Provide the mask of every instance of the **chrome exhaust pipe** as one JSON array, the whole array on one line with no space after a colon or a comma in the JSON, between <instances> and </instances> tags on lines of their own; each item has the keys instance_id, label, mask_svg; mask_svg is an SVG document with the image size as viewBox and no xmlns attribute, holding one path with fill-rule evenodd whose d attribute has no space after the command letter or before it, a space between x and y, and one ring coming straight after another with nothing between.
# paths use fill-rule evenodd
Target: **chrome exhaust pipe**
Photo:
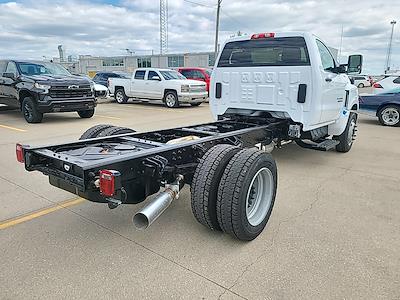
<instances>
[{"instance_id":1,"label":"chrome exhaust pipe","mask_svg":"<svg viewBox=\"0 0 400 300\"><path fill-rule=\"evenodd\" d=\"M179 175L174 183L166 186L165 190L161 192L147 205L141 210L134 215L133 219L133 223L136 228L140 230L148 229L147 228L168 208L172 202L172 201L179 198L180 184L179 184L183 177L182 175Z\"/></svg>"}]
</instances>

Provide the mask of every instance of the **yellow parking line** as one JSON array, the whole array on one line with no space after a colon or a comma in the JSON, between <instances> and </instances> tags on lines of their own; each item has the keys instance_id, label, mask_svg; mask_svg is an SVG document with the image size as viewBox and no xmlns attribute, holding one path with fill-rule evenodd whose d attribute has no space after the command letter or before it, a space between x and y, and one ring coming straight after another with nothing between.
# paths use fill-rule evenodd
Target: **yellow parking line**
<instances>
[{"instance_id":1,"label":"yellow parking line","mask_svg":"<svg viewBox=\"0 0 400 300\"><path fill-rule=\"evenodd\" d=\"M84 201L86 199L80 198L76 198L78 199L69 200L51 207L47 208L28 214L24 216L15 218L16 219L7 220L3 222L0 223L0 230L3 229L28 221L61 209L76 205Z\"/></svg>"},{"instance_id":2,"label":"yellow parking line","mask_svg":"<svg viewBox=\"0 0 400 300\"><path fill-rule=\"evenodd\" d=\"M107 116L96 114L95 116L101 117L104 118L112 119L117 120L121 120L121 118L109 116Z\"/></svg>"},{"instance_id":3,"label":"yellow parking line","mask_svg":"<svg viewBox=\"0 0 400 300\"><path fill-rule=\"evenodd\" d=\"M22 132L26 132L27 130L22 129L14 127L3 125L0 124L0 128L3 128L12 130Z\"/></svg>"}]
</instances>

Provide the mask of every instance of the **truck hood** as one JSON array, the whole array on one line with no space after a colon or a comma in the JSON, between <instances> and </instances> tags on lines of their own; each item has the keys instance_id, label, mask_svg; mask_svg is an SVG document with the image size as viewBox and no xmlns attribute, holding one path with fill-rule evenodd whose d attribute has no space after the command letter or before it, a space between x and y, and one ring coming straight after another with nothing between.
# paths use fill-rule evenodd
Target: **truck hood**
<instances>
[{"instance_id":1,"label":"truck hood","mask_svg":"<svg viewBox=\"0 0 400 300\"><path fill-rule=\"evenodd\" d=\"M182 85L190 85L190 86L194 85L199 86L204 85L205 87L206 83L205 82L201 82L201 81L186 79L188 80L181 80L178 79L174 80L169 80L177 83L178 83Z\"/></svg>"},{"instance_id":2,"label":"truck hood","mask_svg":"<svg viewBox=\"0 0 400 300\"><path fill-rule=\"evenodd\" d=\"M47 74L45 75L32 75L30 76L24 75L23 78L34 81L35 82L39 82L42 84L50 85L54 86L61 85L87 85L91 82L87 79L79 76L69 75L53 75Z\"/></svg>"}]
</instances>

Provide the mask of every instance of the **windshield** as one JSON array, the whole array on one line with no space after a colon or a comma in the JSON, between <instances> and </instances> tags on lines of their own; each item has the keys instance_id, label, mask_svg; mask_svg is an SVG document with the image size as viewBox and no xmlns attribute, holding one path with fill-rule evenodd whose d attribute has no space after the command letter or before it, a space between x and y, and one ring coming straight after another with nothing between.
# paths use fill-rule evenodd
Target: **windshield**
<instances>
[{"instance_id":1,"label":"windshield","mask_svg":"<svg viewBox=\"0 0 400 300\"><path fill-rule=\"evenodd\" d=\"M161 75L163 76L165 80L174 80L178 79L182 80L187 79L187 78L183 76L183 75L176 71L172 71L173 70L169 71L160 71Z\"/></svg>"},{"instance_id":2,"label":"windshield","mask_svg":"<svg viewBox=\"0 0 400 300\"><path fill-rule=\"evenodd\" d=\"M71 75L64 67L58 64L52 63L28 63L22 62L24 63L17 63L17 65L21 73L21 74L29 76L34 75Z\"/></svg>"}]
</instances>

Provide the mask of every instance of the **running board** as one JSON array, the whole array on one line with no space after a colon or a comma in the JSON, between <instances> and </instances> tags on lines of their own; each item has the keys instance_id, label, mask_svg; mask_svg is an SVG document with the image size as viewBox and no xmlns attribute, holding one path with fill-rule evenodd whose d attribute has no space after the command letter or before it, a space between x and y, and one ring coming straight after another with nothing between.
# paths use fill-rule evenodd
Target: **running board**
<instances>
[{"instance_id":1,"label":"running board","mask_svg":"<svg viewBox=\"0 0 400 300\"><path fill-rule=\"evenodd\" d=\"M334 140L328 139L321 142L317 144L312 143L308 143L303 141L299 139L295 141L299 146L303 148L315 150L320 151L328 151L336 147L339 143L339 141L338 140Z\"/></svg>"}]
</instances>

